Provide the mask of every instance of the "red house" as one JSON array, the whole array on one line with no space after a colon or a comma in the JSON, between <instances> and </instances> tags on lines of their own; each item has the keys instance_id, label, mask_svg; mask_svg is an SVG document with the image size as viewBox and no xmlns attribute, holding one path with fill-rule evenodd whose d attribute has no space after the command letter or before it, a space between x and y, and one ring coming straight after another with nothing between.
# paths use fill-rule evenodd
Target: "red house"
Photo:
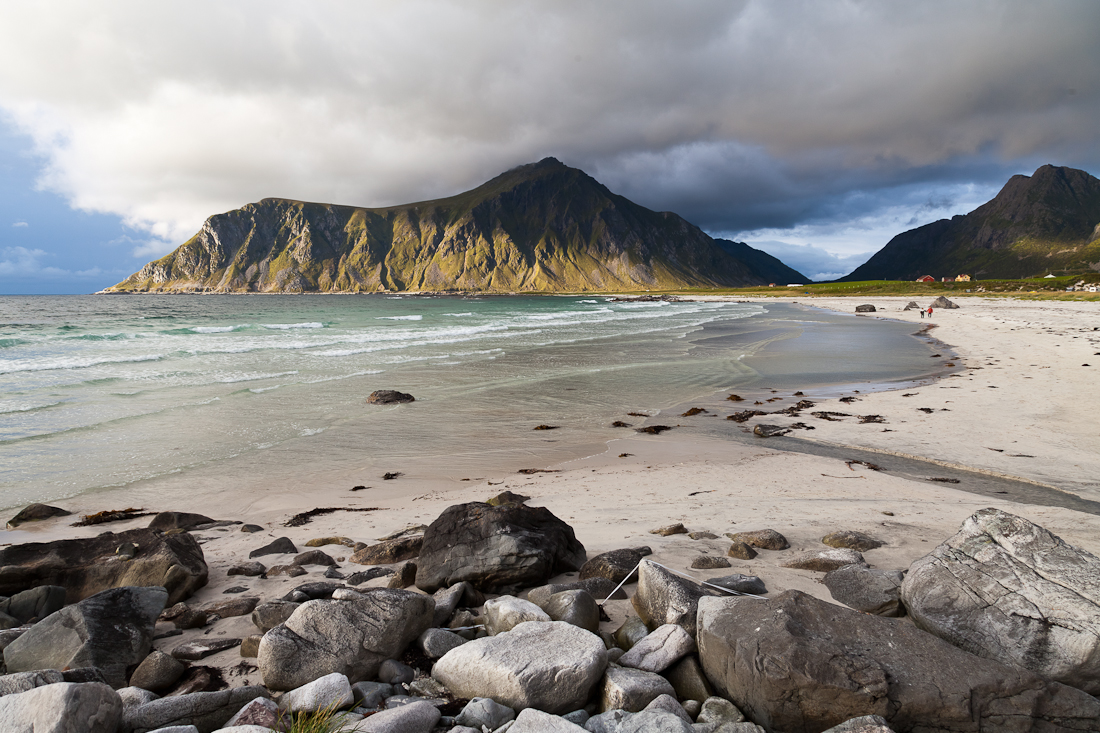
<instances>
[{"instance_id":1,"label":"red house","mask_svg":"<svg viewBox=\"0 0 1100 733\"><path fill-rule=\"evenodd\" d=\"M935 278L929 275L925 275L917 278L916 282L935 282Z\"/></svg>"}]
</instances>

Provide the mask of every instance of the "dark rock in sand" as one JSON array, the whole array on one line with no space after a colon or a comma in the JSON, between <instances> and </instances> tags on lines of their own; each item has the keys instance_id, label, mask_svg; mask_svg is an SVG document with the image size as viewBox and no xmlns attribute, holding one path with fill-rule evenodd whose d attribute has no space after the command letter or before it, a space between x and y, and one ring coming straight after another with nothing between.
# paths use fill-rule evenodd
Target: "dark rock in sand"
<instances>
[{"instance_id":1,"label":"dark rock in sand","mask_svg":"<svg viewBox=\"0 0 1100 733\"><path fill-rule=\"evenodd\" d=\"M230 567L227 571L227 576L241 575L239 576L253 577L263 575L267 569L263 564L257 561L238 563Z\"/></svg>"},{"instance_id":2,"label":"dark rock in sand","mask_svg":"<svg viewBox=\"0 0 1100 733\"><path fill-rule=\"evenodd\" d=\"M65 605L66 589L60 586L44 585L17 593L9 598L0 600L0 613L6 614L21 624L32 623L42 619L60 609Z\"/></svg>"},{"instance_id":3,"label":"dark rock in sand","mask_svg":"<svg viewBox=\"0 0 1100 733\"><path fill-rule=\"evenodd\" d=\"M727 556L743 560L749 560L753 559L757 556L757 552L750 546L743 542L738 542L734 541L730 546L727 552Z\"/></svg>"},{"instance_id":4,"label":"dark rock in sand","mask_svg":"<svg viewBox=\"0 0 1100 733\"><path fill-rule=\"evenodd\" d=\"M1100 701L1076 689L1037 677L1030 672L971 655L904 621L863 614L791 590L769 600L746 597L703 599L699 605L699 654L704 670L719 694L734 702L748 717L771 731L820 731L859 716L879 714L899 731L1092 731L1100 714Z\"/></svg>"},{"instance_id":5,"label":"dark rock in sand","mask_svg":"<svg viewBox=\"0 0 1100 733\"><path fill-rule=\"evenodd\" d=\"M562 621L594 633L598 632L600 620L600 610L595 598L588 591L576 589L552 594L541 607L553 621Z\"/></svg>"},{"instance_id":6,"label":"dark rock in sand","mask_svg":"<svg viewBox=\"0 0 1100 733\"><path fill-rule=\"evenodd\" d=\"M723 557L708 555L701 555L694 558L691 563L691 568L696 569L714 569L727 568L731 567L730 561ZM746 549L752 550L745 545Z\"/></svg>"},{"instance_id":7,"label":"dark rock in sand","mask_svg":"<svg viewBox=\"0 0 1100 733\"><path fill-rule=\"evenodd\" d=\"M264 529L262 526L253 524L245 524L241 526L240 531L246 533L254 533L263 531Z\"/></svg>"},{"instance_id":8,"label":"dark rock in sand","mask_svg":"<svg viewBox=\"0 0 1100 733\"><path fill-rule=\"evenodd\" d=\"M876 312L875 306L870 304L863 304L855 307L855 313L871 313Z\"/></svg>"},{"instance_id":9,"label":"dark rock in sand","mask_svg":"<svg viewBox=\"0 0 1100 733\"><path fill-rule=\"evenodd\" d=\"M342 580L346 578L345 574L341 572L335 566L327 568L323 574L323 577L330 579L335 579Z\"/></svg>"},{"instance_id":10,"label":"dark rock in sand","mask_svg":"<svg viewBox=\"0 0 1100 733\"><path fill-rule=\"evenodd\" d=\"M236 598L218 602L208 605L203 609L210 615L216 615L221 618L229 618L251 614L259 603L260 598L253 596L250 597L244 596Z\"/></svg>"},{"instance_id":11,"label":"dark rock in sand","mask_svg":"<svg viewBox=\"0 0 1100 733\"><path fill-rule=\"evenodd\" d=\"M283 565L275 565L268 569L266 574L268 578L281 576L294 577L298 577L309 573L305 568L299 565L289 564Z\"/></svg>"},{"instance_id":12,"label":"dark rock in sand","mask_svg":"<svg viewBox=\"0 0 1100 733\"><path fill-rule=\"evenodd\" d=\"M259 604L253 611L251 617L253 624L264 633L287 620L300 604L286 601L270 601Z\"/></svg>"},{"instance_id":13,"label":"dark rock in sand","mask_svg":"<svg viewBox=\"0 0 1100 733\"><path fill-rule=\"evenodd\" d=\"M949 300L945 296L940 296L930 304L930 307L937 309L958 309L959 307L957 304Z\"/></svg>"},{"instance_id":14,"label":"dark rock in sand","mask_svg":"<svg viewBox=\"0 0 1100 733\"><path fill-rule=\"evenodd\" d=\"M15 528L27 522L40 521L61 516L70 516L71 512L61 508L39 503L34 503L26 507L14 516L6 525L10 528Z\"/></svg>"},{"instance_id":15,"label":"dark rock in sand","mask_svg":"<svg viewBox=\"0 0 1100 733\"><path fill-rule=\"evenodd\" d=\"M911 565L902 587L902 600L917 626L975 654L1022 667L1093 694L1100 694L1100 558L1068 544L1043 528L1017 516L992 508L978 511L965 521L956 535Z\"/></svg>"},{"instance_id":16,"label":"dark rock in sand","mask_svg":"<svg viewBox=\"0 0 1100 733\"><path fill-rule=\"evenodd\" d=\"M196 661L216 653L238 646L242 640L238 638L219 638L215 639L204 639L187 642L176 647L171 651L171 656L179 660Z\"/></svg>"},{"instance_id":17,"label":"dark rock in sand","mask_svg":"<svg viewBox=\"0 0 1100 733\"><path fill-rule=\"evenodd\" d=\"M350 562L366 565L373 565L392 564L417 558L420 553L424 540L423 536L412 536L388 540L357 550L350 558Z\"/></svg>"},{"instance_id":18,"label":"dark rock in sand","mask_svg":"<svg viewBox=\"0 0 1100 733\"><path fill-rule=\"evenodd\" d=\"M502 506L507 504L518 503L523 504L531 498L511 491L504 491L491 498L487 499L485 502L491 506Z\"/></svg>"},{"instance_id":19,"label":"dark rock in sand","mask_svg":"<svg viewBox=\"0 0 1100 733\"><path fill-rule=\"evenodd\" d=\"M170 655L154 649L138 666L130 677L129 684L156 693L162 693L171 689L185 672L187 666Z\"/></svg>"},{"instance_id":20,"label":"dark rock in sand","mask_svg":"<svg viewBox=\"0 0 1100 733\"><path fill-rule=\"evenodd\" d=\"M414 584L417 577L417 564L411 561L407 561L396 566L392 569L392 576L386 587L391 589L404 589Z\"/></svg>"},{"instance_id":21,"label":"dark rock in sand","mask_svg":"<svg viewBox=\"0 0 1100 733\"><path fill-rule=\"evenodd\" d=\"M786 538L780 533L772 529L763 529L754 531L731 533L724 535L735 542L741 542L755 548L776 551L788 549L790 545Z\"/></svg>"},{"instance_id":22,"label":"dark rock in sand","mask_svg":"<svg viewBox=\"0 0 1100 733\"><path fill-rule=\"evenodd\" d=\"M410 394L394 390L375 390L366 400L368 404L397 404L414 402L415 398Z\"/></svg>"},{"instance_id":23,"label":"dark rock in sand","mask_svg":"<svg viewBox=\"0 0 1100 733\"><path fill-rule=\"evenodd\" d=\"M614 550L597 555L589 560L581 567L579 577L583 579L599 577L608 579L617 584L623 581L634 569L643 558L653 553L649 547L639 547Z\"/></svg>"},{"instance_id":24,"label":"dark rock in sand","mask_svg":"<svg viewBox=\"0 0 1100 733\"><path fill-rule=\"evenodd\" d=\"M333 567L337 565L336 561L326 553L320 550L315 549L301 553L294 558L291 564L302 566L315 565L320 566Z\"/></svg>"},{"instance_id":25,"label":"dark rock in sand","mask_svg":"<svg viewBox=\"0 0 1100 733\"><path fill-rule=\"evenodd\" d=\"M168 511L158 513L148 525L149 529L166 530L177 529L188 530L201 525L213 523L212 519L201 514Z\"/></svg>"},{"instance_id":26,"label":"dark rock in sand","mask_svg":"<svg viewBox=\"0 0 1100 733\"><path fill-rule=\"evenodd\" d=\"M170 604L188 597L207 583L208 571L201 548L193 537L187 533L170 534L148 529L134 529L118 533L106 532L92 538L61 540L45 543L27 543L0 549L0 594L9 596L44 584L66 588L66 603L74 603L107 589L129 586L158 586L168 589ZM116 549L125 542L132 542L139 548L135 558L125 559L115 554Z\"/></svg>"},{"instance_id":27,"label":"dark rock in sand","mask_svg":"<svg viewBox=\"0 0 1100 733\"><path fill-rule=\"evenodd\" d=\"M822 543L835 548L846 548L863 552L882 547L885 543L861 532L845 530L830 533L822 538Z\"/></svg>"},{"instance_id":28,"label":"dark rock in sand","mask_svg":"<svg viewBox=\"0 0 1100 733\"><path fill-rule=\"evenodd\" d=\"M4 661L9 672L29 671L43 669L64 669L88 666L100 669L111 686L118 688L126 685L131 670L146 657L151 647L156 620L169 596L162 587L127 587L103 591L78 603L64 608L38 623L4 649Z\"/></svg>"},{"instance_id":29,"label":"dark rock in sand","mask_svg":"<svg viewBox=\"0 0 1100 733\"><path fill-rule=\"evenodd\" d=\"M297 554L298 550L290 539L286 537L282 537L266 545L250 552L249 559L274 554Z\"/></svg>"},{"instance_id":30,"label":"dark rock in sand","mask_svg":"<svg viewBox=\"0 0 1100 733\"><path fill-rule=\"evenodd\" d=\"M339 583L319 581L299 585L283 597L283 601L303 602L306 600L318 600L331 598L335 591L346 586ZM300 597L301 600L290 597L293 596Z\"/></svg>"},{"instance_id":31,"label":"dark rock in sand","mask_svg":"<svg viewBox=\"0 0 1100 733\"><path fill-rule=\"evenodd\" d=\"M862 612L888 617L896 617L905 614L900 604L900 592L904 574L900 571L875 570L860 564L850 564L827 573L822 580L835 600L849 607Z\"/></svg>"},{"instance_id":32,"label":"dark rock in sand","mask_svg":"<svg viewBox=\"0 0 1100 733\"><path fill-rule=\"evenodd\" d=\"M649 533L661 536L669 536L677 534L688 534L688 529L681 523L676 523L649 530Z\"/></svg>"},{"instance_id":33,"label":"dark rock in sand","mask_svg":"<svg viewBox=\"0 0 1100 733\"><path fill-rule=\"evenodd\" d=\"M394 574L393 570L386 568L381 568L376 567L363 571L353 573L345 579L346 585L358 585L373 579Z\"/></svg>"},{"instance_id":34,"label":"dark rock in sand","mask_svg":"<svg viewBox=\"0 0 1100 733\"><path fill-rule=\"evenodd\" d=\"M531 586L544 583L552 576L562 572L579 569L585 562L585 551L570 527L545 508L514 504L493 507L479 502L450 506L425 531L416 574L416 586L429 593L465 580L481 591L515 585Z\"/></svg>"},{"instance_id":35,"label":"dark rock in sand","mask_svg":"<svg viewBox=\"0 0 1100 733\"><path fill-rule=\"evenodd\" d=\"M731 575L707 579L707 583L731 590L740 593L756 595L762 595L767 593L767 589L763 580L757 576L738 574L731 574Z\"/></svg>"},{"instance_id":36,"label":"dark rock in sand","mask_svg":"<svg viewBox=\"0 0 1100 733\"><path fill-rule=\"evenodd\" d=\"M720 592L715 590L709 590L690 580L677 576L648 560L642 560L639 569L639 580L637 590L631 601L640 618L651 630L666 624L676 624L681 626L690 634L695 634L696 614L699 598Z\"/></svg>"},{"instance_id":37,"label":"dark rock in sand","mask_svg":"<svg viewBox=\"0 0 1100 733\"><path fill-rule=\"evenodd\" d=\"M791 428L782 426L773 425L757 424L753 429L753 433L758 436L765 438L783 436L790 432Z\"/></svg>"}]
</instances>

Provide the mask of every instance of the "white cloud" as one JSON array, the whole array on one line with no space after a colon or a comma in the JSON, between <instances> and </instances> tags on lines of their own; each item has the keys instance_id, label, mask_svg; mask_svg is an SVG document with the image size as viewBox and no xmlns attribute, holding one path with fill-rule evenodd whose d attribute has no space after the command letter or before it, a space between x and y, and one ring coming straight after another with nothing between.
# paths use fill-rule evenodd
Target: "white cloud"
<instances>
[{"instance_id":1,"label":"white cloud","mask_svg":"<svg viewBox=\"0 0 1100 733\"><path fill-rule=\"evenodd\" d=\"M22 228L29 227L28 223L24 221L17 221L10 225L14 228Z\"/></svg>"},{"instance_id":2,"label":"white cloud","mask_svg":"<svg viewBox=\"0 0 1100 733\"><path fill-rule=\"evenodd\" d=\"M48 163L40 184L84 210L116 213L150 237L134 254L152 256L192 235L205 217L268 196L376 206L446 195L480 183L504 169L551 154L598 174L655 208L675 208L704 225L789 227L811 218L822 199L908 180L959 160L1015 160L1031 156L1080 167L1097 163L1100 74L1095 28L1100 27L1100 4L1087 2L933 1L918 3L716 1L681 4L509 2L234 2L147 3L138 0L92 3L70 0L52 3L9 3L0 10L0 108L31 136ZM759 237L853 249L858 222L846 232L761 233Z\"/></svg>"},{"instance_id":3,"label":"white cloud","mask_svg":"<svg viewBox=\"0 0 1100 733\"><path fill-rule=\"evenodd\" d=\"M68 270L45 264L42 261L55 256L43 250L20 247L5 247L0 250L0 276L15 277L25 277L77 279L94 279L120 275L119 271L106 270L98 267L82 270Z\"/></svg>"}]
</instances>

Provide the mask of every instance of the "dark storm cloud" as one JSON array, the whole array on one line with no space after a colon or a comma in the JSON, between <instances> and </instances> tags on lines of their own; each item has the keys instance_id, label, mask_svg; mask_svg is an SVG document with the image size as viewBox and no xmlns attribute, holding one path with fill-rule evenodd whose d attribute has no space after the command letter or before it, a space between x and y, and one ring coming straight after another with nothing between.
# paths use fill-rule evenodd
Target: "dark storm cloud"
<instances>
[{"instance_id":1,"label":"dark storm cloud","mask_svg":"<svg viewBox=\"0 0 1100 733\"><path fill-rule=\"evenodd\" d=\"M985 186L1047 161L1097 169L1100 102L1100 4L1093 2L792 2L500 2L314 3L250 2L8 4L0 13L0 109L32 137L48 163L41 183L83 209L117 213L169 245L189 236L207 215L270 195L365 205L384 205L456 193L516 165L553 154L653 209L674 210L714 233L843 224L904 202L917 208L961 184ZM894 218L922 221L929 211Z\"/></svg>"}]
</instances>

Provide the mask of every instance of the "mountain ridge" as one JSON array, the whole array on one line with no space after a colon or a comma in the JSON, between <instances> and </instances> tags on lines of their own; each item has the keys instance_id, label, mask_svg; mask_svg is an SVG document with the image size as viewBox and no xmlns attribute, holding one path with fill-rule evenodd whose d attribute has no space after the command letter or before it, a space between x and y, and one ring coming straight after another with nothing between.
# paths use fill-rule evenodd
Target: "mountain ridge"
<instances>
[{"instance_id":1,"label":"mountain ridge","mask_svg":"<svg viewBox=\"0 0 1100 733\"><path fill-rule=\"evenodd\" d=\"M726 287L766 284L770 276L786 267L765 253L752 249L755 266L739 259L697 227L671 212L654 212L610 191L595 179L550 157L511 169L473 189L450 197L388 207L370 208L268 198L207 219L198 233L171 253L151 263L105 292L360 292L446 290L489 292L559 292Z\"/></svg>"}]
</instances>

